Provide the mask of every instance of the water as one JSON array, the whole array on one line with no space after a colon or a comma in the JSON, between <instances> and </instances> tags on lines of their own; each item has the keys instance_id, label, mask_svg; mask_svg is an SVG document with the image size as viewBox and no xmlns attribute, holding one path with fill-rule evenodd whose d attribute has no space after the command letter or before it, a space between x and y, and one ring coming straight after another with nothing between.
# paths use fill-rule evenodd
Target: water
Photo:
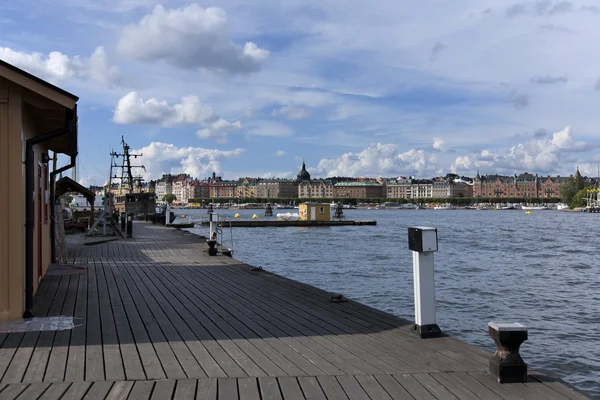
<instances>
[{"instance_id":1,"label":"water","mask_svg":"<svg viewBox=\"0 0 600 400\"><path fill-rule=\"evenodd\" d=\"M414 320L413 297L412 255L407 246L407 226L433 226L438 228L439 252L435 254L437 315L438 325L446 333L492 351L494 346L487 333L487 322L494 320L519 321L529 326L529 340L521 346L522 357L532 369L554 371L569 383L593 396L600 396L600 249L598 235L600 223L600 214L571 213L552 211L534 211L528 215L521 211L418 210L344 210L347 217L353 219L377 219L377 226L359 226L312 228L234 228L234 257L246 263L334 292L410 320ZM246 219L255 213L263 219L263 210L219 210L220 215L231 217L238 211ZM179 210L177 214L186 214L191 220L206 216L206 210ZM192 230L207 236L207 228Z\"/></svg>"}]
</instances>

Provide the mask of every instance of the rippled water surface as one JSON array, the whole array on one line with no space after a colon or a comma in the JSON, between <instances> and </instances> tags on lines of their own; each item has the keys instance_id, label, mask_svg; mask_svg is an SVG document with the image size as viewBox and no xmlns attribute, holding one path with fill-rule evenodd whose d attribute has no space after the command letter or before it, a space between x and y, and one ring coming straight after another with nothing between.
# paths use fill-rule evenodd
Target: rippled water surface
<instances>
[{"instance_id":1,"label":"rippled water surface","mask_svg":"<svg viewBox=\"0 0 600 400\"><path fill-rule=\"evenodd\" d=\"M487 322L494 320L506 320L523 322L530 327L529 338L521 347L522 356L532 369L555 371L568 382L594 396L600 396L600 214L571 213L552 211L534 211L528 215L520 211L427 210L344 210L349 219L377 219L377 226L363 226L308 228L234 228L234 257L244 262L329 291L341 293L350 298L407 319L414 320L413 297L412 256L407 247L407 226L433 226L438 228L439 251L435 256L436 299L438 324L444 332L490 350L495 348L487 333ZM262 217L262 210L220 210L221 215L231 217L237 212L247 219L255 213ZM190 219L205 216L205 210L180 210L177 214L186 214ZM207 228L192 230L206 235Z\"/></svg>"}]
</instances>

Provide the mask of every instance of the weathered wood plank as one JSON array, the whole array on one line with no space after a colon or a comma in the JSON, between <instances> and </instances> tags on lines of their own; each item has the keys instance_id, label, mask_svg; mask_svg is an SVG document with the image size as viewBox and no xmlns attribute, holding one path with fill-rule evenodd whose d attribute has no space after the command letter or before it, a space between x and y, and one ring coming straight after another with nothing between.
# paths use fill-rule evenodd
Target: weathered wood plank
<instances>
[{"instance_id":1,"label":"weathered wood plank","mask_svg":"<svg viewBox=\"0 0 600 400\"><path fill-rule=\"evenodd\" d=\"M179 385L178 381L172 380L163 380L161 381L157 381L152 392L151 400L160 400L171 399L175 390L175 384ZM186 398L194 398L189 396Z\"/></svg>"},{"instance_id":2,"label":"weathered wood plank","mask_svg":"<svg viewBox=\"0 0 600 400\"><path fill-rule=\"evenodd\" d=\"M40 400L59 400L64 398L63 396L72 384L67 382L60 383L52 383L47 385L50 385L40 398ZM24 398L30 398L35 399L35 397L26 397ZM23 393L21 397L24 397Z\"/></svg>"},{"instance_id":3,"label":"weathered wood plank","mask_svg":"<svg viewBox=\"0 0 600 400\"><path fill-rule=\"evenodd\" d=\"M197 383L196 400L216 400L217 396L218 384L217 379L200 379Z\"/></svg>"},{"instance_id":4,"label":"weathered wood plank","mask_svg":"<svg viewBox=\"0 0 600 400\"><path fill-rule=\"evenodd\" d=\"M11 400L15 399L23 392L27 389L30 384L26 383L25 384L21 383L19 384L9 384L0 394L2 400Z\"/></svg>"},{"instance_id":5,"label":"weathered wood plank","mask_svg":"<svg viewBox=\"0 0 600 400\"><path fill-rule=\"evenodd\" d=\"M371 398L375 398L383 400L392 399L376 378L371 375L357 375L356 378L359 383L365 391Z\"/></svg>"},{"instance_id":6,"label":"weathered wood plank","mask_svg":"<svg viewBox=\"0 0 600 400\"><path fill-rule=\"evenodd\" d=\"M88 265L87 282L87 306L86 329L85 375L85 380L90 381L99 381L105 379L104 366L104 356L102 336L102 331L98 290L96 268L101 268L101 265Z\"/></svg>"},{"instance_id":7,"label":"weathered wood plank","mask_svg":"<svg viewBox=\"0 0 600 400\"><path fill-rule=\"evenodd\" d=\"M298 377L298 381L304 395L306 399L315 400L327 400L319 384L319 383L315 377Z\"/></svg>"},{"instance_id":8,"label":"weathered wood plank","mask_svg":"<svg viewBox=\"0 0 600 400\"><path fill-rule=\"evenodd\" d=\"M35 383L29 385L26 389L19 394L18 398L25 399L38 399L48 388L51 385L47 383ZM4 399L4 395L0 393L0 398Z\"/></svg>"},{"instance_id":9,"label":"weathered wood plank","mask_svg":"<svg viewBox=\"0 0 600 400\"><path fill-rule=\"evenodd\" d=\"M448 374L443 372L441 373L431 373L430 375L437 381L450 391L452 394L460 399L471 400L475 400L479 398L478 396L469 390L464 386Z\"/></svg>"},{"instance_id":10,"label":"weathered wood plank","mask_svg":"<svg viewBox=\"0 0 600 400\"><path fill-rule=\"evenodd\" d=\"M111 271L116 282L117 287L133 336L144 371L147 379L164 379L166 376L164 369L140 315L137 310L136 303L122 275L116 268L111 265ZM139 371L135 371L133 375L139 374Z\"/></svg>"},{"instance_id":11,"label":"weathered wood plank","mask_svg":"<svg viewBox=\"0 0 600 400\"><path fill-rule=\"evenodd\" d=\"M238 388L240 400L260 400L260 397L257 378L237 378L238 384Z\"/></svg>"},{"instance_id":12,"label":"weathered wood plank","mask_svg":"<svg viewBox=\"0 0 600 400\"><path fill-rule=\"evenodd\" d=\"M127 398L129 400L146 400L150 399L150 396L154 387L155 383L154 381L136 381L133 386Z\"/></svg>"},{"instance_id":13,"label":"weathered wood plank","mask_svg":"<svg viewBox=\"0 0 600 400\"><path fill-rule=\"evenodd\" d=\"M177 383L173 400L182 400L191 399L195 398L197 391L198 380L178 380Z\"/></svg>"},{"instance_id":14,"label":"weathered wood plank","mask_svg":"<svg viewBox=\"0 0 600 400\"><path fill-rule=\"evenodd\" d=\"M86 348L85 348L87 325L86 317L87 307L87 274L89 271L85 274L78 275L78 280L77 297L74 314L75 318L77 318L76 327L72 330L70 340L66 364L65 380L70 381L83 381L85 378L85 372Z\"/></svg>"},{"instance_id":15,"label":"weathered wood plank","mask_svg":"<svg viewBox=\"0 0 600 400\"><path fill-rule=\"evenodd\" d=\"M146 378L144 369L134 338L123 304L123 300L119 294L116 281L114 277L113 272L109 265L103 262L103 270L106 280L110 302L115 323L115 326L118 337L123 364L124 373L127 380L142 380ZM162 376L159 372L158 376Z\"/></svg>"},{"instance_id":16,"label":"weathered wood plank","mask_svg":"<svg viewBox=\"0 0 600 400\"><path fill-rule=\"evenodd\" d=\"M350 400L370 400L370 398L355 378L354 376L343 375L345 376L338 376L336 377L341 386Z\"/></svg>"},{"instance_id":17,"label":"weathered wood plank","mask_svg":"<svg viewBox=\"0 0 600 400\"><path fill-rule=\"evenodd\" d=\"M104 400L107 396L113 386L113 382L104 381L100 382L96 382L92 383L90 387L86 393L83 400ZM122 397L113 397L113 399L122 398L126 398L126 394Z\"/></svg>"},{"instance_id":18,"label":"weathered wood plank","mask_svg":"<svg viewBox=\"0 0 600 400\"><path fill-rule=\"evenodd\" d=\"M277 379L272 377L259 377L258 379L260 392L262 400L283 400Z\"/></svg>"},{"instance_id":19,"label":"weathered wood plank","mask_svg":"<svg viewBox=\"0 0 600 400\"><path fill-rule=\"evenodd\" d=\"M434 398L435 397L417 381L412 375L404 374L398 374L393 376L407 392L417 400Z\"/></svg>"},{"instance_id":20,"label":"weathered wood plank","mask_svg":"<svg viewBox=\"0 0 600 400\"><path fill-rule=\"evenodd\" d=\"M135 305L143 322L145 328L156 352L167 378L174 379L183 379L187 377L180 364L169 342L164 335L161 329L162 318L158 319L154 316L149 306L146 302L147 297L144 297L131 277L127 272L127 269L122 266L116 265L119 271L126 284L128 289L135 301Z\"/></svg>"},{"instance_id":21,"label":"weathered wood plank","mask_svg":"<svg viewBox=\"0 0 600 400\"><path fill-rule=\"evenodd\" d=\"M348 400L348 397L341 386L337 380L335 376L321 376L317 378L319 383L325 395L328 400Z\"/></svg>"},{"instance_id":22,"label":"weathered wood plank","mask_svg":"<svg viewBox=\"0 0 600 400\"><path fill-rule=\"evenodd\" d=\"M82 400L93 384L89 382L75 382L70 385L68 389L65 393L60 399L63 400Z\"/></svg>"},{"instance_id":23,"label":"weathered wood plank","mask_svg":"<svg viewBox=\"0 0 600 400\"><path fill-rule=\"evenodd\" d=\"M278 397L272 397L270 398L285 399L304 399L304 395L296 377L278 377L277 380L279 384L279 388L281 392L281 395L273 390L273 393L276 393ZM263 393L263 399L265 398Z\"/></svg>"},{"instance_id":24,"label":"weathered wood plank","mask_svg":"<svg viewBox=\"0 0 600 400\"><path fill-rule=\"evenodd\" d=\"M104 400L112 400L129 399L129 395L132 390L134 385L134 381L125 381L121 382L115 382L106 396Z\"/></svg>"},{"instance_id":25,"label":"weathered wood plank","mask_svg":"<svg viewBox=\"0 0 600 400\"><path fill-rule=\"evenodd\" d=\"M428 374L414 374L413 377L424 387L437 399L456 399L456 397L443 385Z\"/></svg>"},{"instance_id":26,"label":"weathered wood plank","mask_svg":"<svg viewBox=\"0 0 600 400\"><path fill-rule=\"evenodd\" d=\"M375 378L392 398L396 399L405 398L410 398L412 397L400 383L390 375L377 375Z\"/></svg>"},{"instance_id":27,"label":"weathered wood plank","mask_svg":"<svg viewBox=\"0 0 600 400\"><path fill-rule=\"evenodd\" d=\"M218 378L218 400L235 400L239 399L238 393L237 380L234 378Z\"/></svg>"},{"instance_id":28,"label":"weathered wood plank","mask_svg":"<svg viewBox=\"0 0 600 400\"><path fill-rule=\"evenodd\" d=\"M113 381L120 381L125 380L125 375L119 340L115 324L109 292L108 291L107 282L104 271L104 264L98 263L95 268L99 300L101 333L102 333L102 347L104 359L104 367L106 380Z\"/></svg>"},{"instance_id":29,"label":"weathered wood plank","mask_svg":"<svg viewBox=\"0 0 600 400\"><path fill-rule=\"evenodd\" d=\"M46 372L44 376L44 381L49 382L58 382L63 381L65 376L67 359L72 330L63 330L55 333L51 351L48 361ZM65 300L61 314L67 316L74 315L79 282L79 277L75 275L70 277L68 289L68 293ZM74 319L74 324L79 325L82 321Z\"/></svg>"}]
</instances>

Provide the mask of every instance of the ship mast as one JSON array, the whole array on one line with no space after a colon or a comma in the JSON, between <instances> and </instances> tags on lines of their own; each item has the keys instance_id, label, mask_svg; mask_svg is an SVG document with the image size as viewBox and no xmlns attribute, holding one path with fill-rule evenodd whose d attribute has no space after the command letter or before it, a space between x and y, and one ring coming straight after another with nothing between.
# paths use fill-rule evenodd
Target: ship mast
<instances>
[{"instance_id":1,"label":"ship mast","mask_svg":"<svg viewBox=\"0 0 600 400\"><path fill-rule=\"evenodd\" d=\"M119 180L119 193L123 194L124 186L128 193L133 193L134 187L134 183L133 168L142 168L145 172L145 167L142 165L131 165L131 157L135 158L140 157L144 154L131 154L129 145L124 140L123 135L121 143L123 149L121 153L118 153L113 150L110 154L111 156L111 163L110 182L111 184L113 179ZM120 170L120 177L116 172L113 176L113 168ZM136 176L135 179L141 182L144 179L140 176ZM117 162L120 156L122 159L121 166Z\"/></svg>"}]
</instances>

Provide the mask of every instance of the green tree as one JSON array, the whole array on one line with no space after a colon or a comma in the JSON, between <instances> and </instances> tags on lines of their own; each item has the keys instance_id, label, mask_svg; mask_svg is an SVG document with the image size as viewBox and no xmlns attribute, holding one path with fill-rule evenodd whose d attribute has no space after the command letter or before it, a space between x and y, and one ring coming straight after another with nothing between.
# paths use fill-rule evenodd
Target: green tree
<instances>
[{"instance_id":1,"label":"green tree","mask_svg":"<svg viewBox=\"0 0 600 400\"><path fill-rule=\"evenodd\" d=\"M569 203L569 208L581 207L585 206L588 193L587 192L588 188L583 188L576 193L572 199L571 203Z\"/></svg>"},{"instance_id":2,"label":"green tree","mask_svg":"<svg viewBox=\"0 0 600 400\"><path fill-rule=\"evenodd\" d=\"M574 197L580 189L577 189L576 179L573 177L569 177L562 185L560 189L561 197L563 203L570 205Z\"/></svg>"},{"instance_id":3,"label":"green tree","mask_svg":"<svg viewBox=\"0 0 600 400\"><path fill-rule=\"evenodd\" d=\"M173 194L167 194L163 196L162 200L170 204L174 201L177 200L176 196Z\"/></svg>"}]
</instances>

